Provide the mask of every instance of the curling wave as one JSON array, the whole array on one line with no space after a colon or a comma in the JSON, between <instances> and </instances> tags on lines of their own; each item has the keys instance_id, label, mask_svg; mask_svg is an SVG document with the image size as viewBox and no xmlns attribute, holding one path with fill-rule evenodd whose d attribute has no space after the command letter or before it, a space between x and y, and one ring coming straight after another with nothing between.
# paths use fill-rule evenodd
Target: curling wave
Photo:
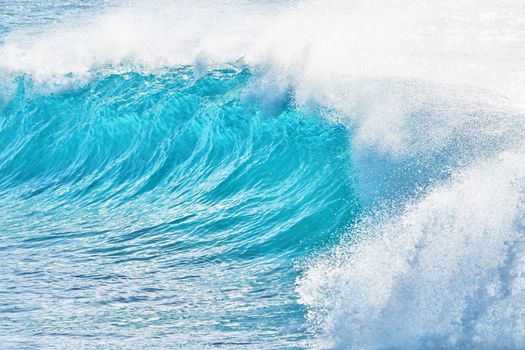
<instances>
[{"instance_id":1,"label":"curling wave","mask_svg":"<svg viewBox=\"0 0 525 350\"><path fill-rule=\"evenodd\" d=\"M386 4L378 1L225 1L158 1L151 3L90 3L93 8L51 20L46 9L37 24L9 9L10 24L0 28L0 221L0 286L5 290L2 341L15 346L100 345L111 347L192 347L289 348L524 348L525 253L522 242L524 231L525 129L525 41L524 3L516 0L436 3L404 0Z\"/></svg>"},{"instance_id":2,"label":"curling wave","mask_svg":"<svg viewBox=\"0 0 525 350\"><path fill-rule=\"evenodd\" d=\"M0 134L0 209L2 213L2 285L24 290L10 293L3 302L8 333L1 334L9 343L51 347L57 342L67 347L79 342L88 346L101 340L110 346L151 346L157 337L163 336L157 346L206 346L235 344L249 346L262 342L269 331L278 335L263 343L279 347L306 340L300 326L303 312L294 301L293 280L297 275L292 260L328 241L359 209L346 173L348 131L314 111L302 112L290 105L286 94L260 100L250 87L255 79L248 69L225 69L196 73L192 67L181 67L160 75L122 74L103 76L78 89L43 95L28 77L19 77L15 93L2 110Z\"/></svg>"}]
</instances>

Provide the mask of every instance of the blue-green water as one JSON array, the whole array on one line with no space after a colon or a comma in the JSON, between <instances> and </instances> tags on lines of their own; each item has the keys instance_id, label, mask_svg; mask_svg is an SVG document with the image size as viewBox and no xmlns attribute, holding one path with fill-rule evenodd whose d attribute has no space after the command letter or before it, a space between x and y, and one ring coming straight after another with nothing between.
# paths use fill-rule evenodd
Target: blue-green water
<instances>
[{"instance_id":1,"label":"blue-green water","mask_svg":"<svg viewBox=\"0 0 525 350\"><path fill-rule=\"evenodd\" d=\"M79 88L55 93L38 93L29 77L18 77L15 93L2 109L0 139L0 207L3 214L1 225L2 332L8 341L69 347L75 344L90 344L101 338L108 347L122 344L147 347L151 344L205 345L238 343L286 346L308 339L303 326L304 309L297 304L293 283L299 272L296 261L335 239L343 227L354 219L358 208L349 178L348 131L342 126L328 121L317 111L302 111L291 105L287 91L271 104L278 107L271 115L262 111L260 98L249 94L248 88L256 79L249 69L210 70L198 77L190 66L155 75L137 73L102 75Z\"/></svg>"},{"instance_id":2,"label":"blue-green water","mask_svg":"<svg viewBox=\"0 0 525 350\"><path fill-rule=\"evenodd\" d=\"M465 3L402 0L390 3L368 1L310 0L147 1L0 0L0 349L525 349L525 128L524 95L525 22L520 17L525 5L511 0Z\"/></svg>"}]
</instances>

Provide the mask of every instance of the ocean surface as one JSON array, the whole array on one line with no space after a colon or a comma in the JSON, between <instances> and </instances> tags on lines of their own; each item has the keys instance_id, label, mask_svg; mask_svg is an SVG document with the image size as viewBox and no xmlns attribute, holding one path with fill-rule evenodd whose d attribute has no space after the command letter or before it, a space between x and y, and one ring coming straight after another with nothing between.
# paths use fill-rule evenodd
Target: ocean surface
<instances>
[{"instance_id":1,"label":"ocean surface","mask_svg":"<svg viewBox=\"0 0 525 350\"><path fill-rule=\"evenodd\" d=\"M140 1L96 0L0 0L0 349L524 349L525 340L525 2L517 0L379 1L164 0Z\"/></svg>"}]
</instances>

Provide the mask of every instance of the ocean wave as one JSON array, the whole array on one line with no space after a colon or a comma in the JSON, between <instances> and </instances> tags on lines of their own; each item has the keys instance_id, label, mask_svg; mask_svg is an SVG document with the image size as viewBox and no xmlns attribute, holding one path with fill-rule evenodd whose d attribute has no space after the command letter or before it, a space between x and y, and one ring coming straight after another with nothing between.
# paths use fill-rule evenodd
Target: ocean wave
<instances>
[{"instance_id":1,"label":"ocean wave","mask_svg":"<svg viewBox=\"0 0 525 350\"><path fill-rule=\"evenodd\" d=\"M0 47L0 202L7 260L21 255L38 271L47 258L52 273L35 276L33 286L59 285L46 301L57 306L57 296L75 303L77 291L64 292L75 281L100 296L82 305L64 325L55 313L48 322L60 330L106 325L109 339L120 332L111 311L97 319L87 317L94 309L130 302L142 303L131 313L153 332L149 335L129 334L130 345L151 345L152 337L166 335L165 347L175 340L183 346L398 348L523 348L523 206L525 106L525 41L524 3L519 1L418 2L404 0L388 3L376 1L225 1L128 2L67 18L50 27L15 27L3 36ZM14 306L44 321L50 310L10 296ZM45 326L31 324L23 314L8 325L30 335ZM21 269L2 268L0 274L23 286ZM150 322L144 321L148 304L162 309ZM153 276L160 289L153 292L146 276ZM54 336L46 333L40 343L51 344ZM126 285L125 279L136 279L141 288ZM307 313L308 329L302 329L303 311ZM85 261L100 263L100 274ZM72 338L63 333L59 338L68 345ZM94 283L100 277L116 282ZM185 302L165 304L172 297ZM118 296L119 287L130 295ZM175 335L169 325L179 327Z\"/></svg>"},{"instance_id":2,"label":"ocean wave","mask_svg":"<svg viewBox=\"0 0 525 350\"><path fill-rule=\"evenodd\" d=\"M319 258L300 281L298 289L303 303L309 307L310 322L329 334L337 348L401 348L518 349L524 346L525 337L522 326L524 311L522 307L525 296L523 273L525 257L523 248L524 222L524 208L523 185L525 177L525 161L522 148L505 151L458 172L448 181L434 188L420 199L406 204L399 214L389 215L385 213L357 225L350 236L329 254Z\"/></svg>"},{"instance_id":3,"label":"ocean wave","mask_svg":"<svg viewBox=\"0 0 525 350\"><path fill-rule=\"evenodd\" d=\"M87 347L102 343L112 347L180 347L236 346L247 347L262 344L280 347L306 342L308 334L301 330L303 311L294 301L293 280L298 275L292 260L328 244L345 225L356 217L359 207L347 176L348 134L343 125L328 121L319 111L297 109L288 100L287 93L261 97L252 86L258 79L247 69L226 69L196 72L193 67L181 67L161 75L132 73L104 75L81 87L50 93L26 76L18 78L15 89L0 113L0 186L2 286L24 289L8 293L1 306L6 318L0 338L12 346L68 347L80 343Z\"/></svg>"}]
</instances>

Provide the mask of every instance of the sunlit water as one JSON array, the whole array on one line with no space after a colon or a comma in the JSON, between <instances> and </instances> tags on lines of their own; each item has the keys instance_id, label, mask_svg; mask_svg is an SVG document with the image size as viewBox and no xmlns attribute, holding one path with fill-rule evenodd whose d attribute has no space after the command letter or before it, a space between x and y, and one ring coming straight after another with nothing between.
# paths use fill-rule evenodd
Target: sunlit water
<instances>
[{"instance_id":1,"label":"sunlit water","mask_svg":"<svg viewBox=\"0 0 525 350\"><path fill-rule=\"evenodd\" d=\"M446 3L400 1L395 3L324 1L129 2L105 1L0 1L0 342L7 349L45 348L134 349L161 348L347 348L351 349L486 348L518 349L525 347L525 152L525 103L525 5L519 1Z\"/></svg>"}]
</instances>

